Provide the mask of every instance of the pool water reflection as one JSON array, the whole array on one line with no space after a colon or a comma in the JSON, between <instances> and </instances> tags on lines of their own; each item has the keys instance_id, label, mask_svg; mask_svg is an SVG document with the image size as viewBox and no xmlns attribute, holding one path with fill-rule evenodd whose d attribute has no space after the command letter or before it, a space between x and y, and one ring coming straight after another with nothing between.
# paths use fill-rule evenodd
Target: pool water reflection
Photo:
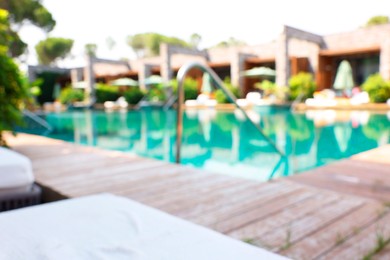
<instances>
[{"instance_id":1,"label":"pool water reflection","mask_svg":"<svg viewBox=\"0 0 390 260\"><path fill-rule=\"evenodd\" d=\"M250 111L250 117L262 126L265 132L287 156L282 158L243 116L239 111L227 112L212 110L186 110L184 114L184 123L182 157L182 163L215 172L253 179L264 180L274 177L286 176L325 164L367 150L389 143L390 121L386 114L373 114L362 112L309 111L305 113L293 113L286 109L265 107ZM176 112L157 109L145 109L137 111L107 113L102 111L73 111L48 114L45 119L55 128L49 137L60 139L86 145L96 146L107 149L111 149L172 162L175 160Z\"/></svg>"}]
</instances>

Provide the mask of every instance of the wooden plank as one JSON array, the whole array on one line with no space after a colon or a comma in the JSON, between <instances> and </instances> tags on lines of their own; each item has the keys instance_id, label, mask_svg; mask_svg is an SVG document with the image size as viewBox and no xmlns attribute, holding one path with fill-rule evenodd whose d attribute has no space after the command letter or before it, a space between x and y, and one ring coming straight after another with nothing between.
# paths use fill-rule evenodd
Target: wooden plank
<instances>
[{"instance_id":1,"label":"wooden plank","mask_svg":"<svg viewBox=\"0 0 390 260\"><path fill-rule=\"evenodd\" d=\"M230 178L224 178L224 176L219 176L215 178L216 176L206 174L193 170L193 172L188 172L188 169L183 175L183 172L177 176L171 179L163 179L162 181L144 182L142 186L135 187L134 186L123 191L123 196L128 196L132 198L137 199L148 201L155 201L155 197L162 197L159 203L160 205L171 204L177 202L179 197L182 200L184 197L191 196L192 192L200 188L205 188L209 185L216 183L225 183L226 181L235 185L238 183L234 182L230 182Z\"/></svg>"},{"instance_id":2,"label":"wooden plank","mask_svg":"<svg viewBox=\"0 0 390 260\"><path fill-rule=\"evenodd\" d=\"M176 215L183 218L189 219L198 217L212 211L218 210L219 208L228 203L236 203L243 202L247 201L247 198L253 195L253 191L262 189L261 190L266 193L266 186L256 182L246 182L240 185L235 185L216 192L212 193L207 196L200 197L199 196L197 200L193 200L191 204L187 204L187 206L181 211L176 211L175 214Z\"/></svg>"},{"instance_id":3,"label":"wooden plank","mask_svg":"<svg viewBox=\"0 0 390 260\"><path fill-rule=\"evenodd\" d=\"M291 177L290 180L309 185L355 195L387 201L390 197L390 169L387 164L382 164L349 160L343 160L343 161L331 164L320 168L314 169L309 172L294 176Z\"/></svg>"},{"instance_id":4,"label":"wooden plank","mask_svg":"<svg viewBox=\"0 0 390 260\"><path fill-rule=\"evenodd\" d=\"M381 146L375 149L370 150L353 156L350 160L356 161L371 162L385 164L390 164L389 156L390 152L390 146L389 144L387 145Z\"/></svg>"},{"instance_id":5,"label":"wooden plank","mask_svg":"<svg viewBox=\"0 0 390 260\"><path fill-rule=\"evenodd\" d=\"M145 184L145 179L155 177L155 174L157 167L153 168L150 168L146 170L143 170L142 175L138 174L119 175L123 177L103 182L99 182L99 184L86 185L83 181L78 182L74 182L72 186L67 185L66 179L63 180L63 186L60 184L51 185L51 182L46 181L45 185L54 189L61 192L61 194L66 195L69 197L74 197L87 195L95 193L106 192L110 192L118 195L122 195L121 192L131 187L138 187L142 184ZM164 174L165 174L164 178L172 178L179 174L178 169L173 168L169 167L158 167L159 171ZM99 176L95 176L96 179L99 180ZM114 175L113 175L113 177L119 177Z\"/></svg>"},{"instance_id":6,"label":"wooden plank","mask_svg":"<svg viewBox=\"0 0 390 260\"><path fill-rule=\"evenodd\" d=\"M390 258L390 244L389 244L379 252L372 257L372 260L389 260Z\"/></svg>"},{"instance_id":7,"label":"wooden plank","mask_svg":"<svg viewBox=\"0 0 390 260\"><path fill-rule=\"evenodd\" d=\"M19 151L23 151L24 154L30 158L35 160L46 159L50 159L48 158L54 159L58 156L72 154L85 154L89 153L100 154L104 154L104 152L100 151L93 147L89 147L69 144L68 142L63 144L47 145L33 145L30 147L23 147L23 150L21 150L21 147L18 147L14 150Z\"/></svg>"},{"instance_id":8,"label":"wooden plank","mask_svg":"<svg viewBox=\"0 0 390 260\"><path fill-rule=\"evenodd\" d=\"M218 195L223 197L212 198L205 198L204 203L200 203L192 207L190 211L182 212L184 213L179 212L178 215L188 218L195 219L200 219L204 218L207 214L212 215L221 210L228 210L228 206L231 206L233 209L237 205L241 205L260 197L268 196L279 192L279 190L285 190L300 189L295 185L290 185L289 183L279 182L270 182L266 184L257 183L241 192L237 192L233 189L234 195L229 190Z\"/></svg>"},{"instance_id":9,"label":"wooden plank","mask_svg":"<svg viewBox=\"0 0 390 260\"><path fill-rule=\"evenodd\" d=\"M61 184L57 184L56 187L58 190L65 191L65 189L67 193L73 194L73 196L83 196L89 194L101 192L106 191L117 192L115 185L118 183L123 186L123 184L128 185L132 185L132 181L147 177L148 175L153 174L161 167L166 164L162 162L157 161L152 164L145 165L143 164L137 164L136 167L132 168L133 164L126 165L115 169L115 173L101 169L97 172L93 172L94 176L88 179L88 175L82 180L78 182L68 183L65 181ZM109 178L116 176L121 178Z\"/></svg>"},{"instance_id":10,"label":"wooden plank","mask_svg":"<svg viewBox=\"0 0 390 260\"><path fill-rule=\"evenodd\" d=\"M52 171L50 172L56 172L52 169L67 167L68 165L81 164L87 164L92 161L99 160L104 160L106 156L93 153L89 153L83 154L82 155L75 153L77 154L70 154L57 156L50 158L45 158L41 160L34 160L33 165L33 170L39 172L43 169L48 169Z\"/></svg>"},{"instance_id":11,"label":"wooden plank","mask_svg":"<svg viewBox=\"0 0 390 260\"><path fill-rule=\"evenodd\" d=\"M129 160L145 159L137 156L125 156L122 154L110 153L106 153L91 151L82 151L80 152L72 152L69 154L59 154L61 153L55 154L55 152L50 153L55 156L53 157L48 157L45 155L44 157L37 159L33 159L33 162L37 170L42 170L46 168L55 167L55 163L53 162L60 162L58 163L67 162L66 158L68 157L66 156L75 157L79 157L79 161L76 160L75 163L79 162L79 165L82 161L87 162L87 160L81 158L83 157L96 157L96 159L112 160L113 159L125 159ZM93 158L91 158L90 162L94 162ZM88 163L85 164L88 165Z\"/></svg>"},{"instance_id":12,"label":"wooden plank","mask_svg":"<svg viewBox=\"0 0 390 260\"><path fill-rule=\"evenodd\" d=\"M67 183L73 182L77 182L81 180L86 178L86 175L89 175L89 178L93 176L94 172L98 169L105 169L108 175L110 172L111 167L117 166L125 164L131 164L137 161L142 160L141 158L134 159L122 158L113 158L109 160L97 160L86 163L78 164L73 164L64 166L60 168L47 168L38 170L34 170L35 175L39 178L54 184L61 184L66 180Z\"/></svg>"},{"instance_id":13,"label":"wooden plank","mask_svg":"<svg viewBox=\"0 0 390 260\"><path fill-rule=\"evenodd\" d=\"M221 207L216 210L209 212L192 219L195 222L199 224L208 226L213 227L218 223L234 215L247 210L258 206L268 201L271 201L277 198L297 191L303 188L294 186L293 186L287 186L280 190L275 193L275 190L270 192L264 193L260 195L260 189L257 197L256 195L247 198L245 202L236 203L232 204L231 203L227 203Z\"/></svg>"},{"instance_id":14,"label":"wooden plank","mask_svg":"<svg viewBox=\"0 0 390 260\"><path fill-rule=\"evenodd\" d=\"M105 186L108 178L110 183L114 181L114 179L109 179L116 174L125 174L132 171L136 171L141 169L145 170L150 169L155 169L160 166L165 165L160 162L154 162L151 164L145 165L141 163L135 164L120 164L113 166L109 168L101 168L88 172L81 172L62 176L60 182L56 181L54 177L52 178L47 178L40 176L37 177L37 181L49 187L54 187L58 190L64 190L73 191L71 190L77 191L81 186L83 190L86 187L100 186ZM67 180L69 177L69 183Z\"/></svg>"},{"instance_id":15,"label":"wooden plank","mask_svg":"<svg viewBox=\"0 0 390 260\"><path fill-rule=\"evenodd\" d=\"M288 208L297 203L299 203L315 195L313 192L307 189L300 189L300 190L285 194L274 199L259 205L253 208L238 213L233 215L228 218L218 222L212 227L216 230L222 233L227 233L232 231L243 227L247 225L270 216L278 214L281 210L288 210Z\"/></svg>"},{"instance_id":16,"label":"wooden plank","mask_svg":"<svg viewBox=\"0 0 390 260\"><path fill-rule=\"evenodd\" d=\"M185 180L195 180L203 178L206 178L204 174L198 174L197 169L185 169L170 164L159 166L153 168L143 169L125 173L125 176L121 176L124 174L116 174L110 179L119 183L122 181L128 182L132 185L122 186L118 185L118 190L124 193L138 192L142 191L146 188L150 188L157 189L161 186L165 187L170 185L174 182Z\"/></svg>"},{"instance_id":17,"label":"wooden plank","mask_svg":"<svg viewBox=\"0 0 390 260\"><path fill-rule=\"evenodd\" d=\"M175 187L175 184L182 182L202 182L207 181L207 176L194 174L192 171L183 172L183 170L177 167L167 166L163 167L158 167L146 169L133 173L131 172L122 176L112 176L115 177L120 177L109 181L103 182L102 185L95 185L92 187L92 191L96 189L100 190L106 188L107 183L109 184L111 190L115 191L115 194L126 196L136 200L151 198L155 192L163 186L164 190L168 187ZM140 192L144 193L138 198L136 194Z\"/></svg>"},{"instance_id":18,"label":"wooden plank","mask_svg":"<svg viewBox=\"0 0 390 260\"><path fill-rule=\"evenodd\" d=\"M227 178L216 179L212 180L206 178L201 182L189 182L178 189L173 190L167 194L160 194L154 191L151 191L153 196L142 199L142 202L164 210L165 211L172 213L177 210L181 210L189 201L191 204L191 198L195 199L198 196L202 196L216 190L225 188L236 184L234 180ZM183 200L183 196L180 195L188 194L187 199Z\"/></svg>"},{"instance_id":19,"label":"wooden plank","mask_svg":"<svg viewBox=\"0 0 390 260\"><path fill-rule=\"evenodd\" d=\"M14 147L28 147L34 144L48 144L52 145L59 144L63 144L64 142L65 141L54 139L48 138L40 136L27 134L18 134L14 136L10 133L5 133L4 136L6 139L9 146Z\"/></svg>"},{"instance_id":20,"label":"wooden plank","mask_svg":"<svg viewBox=\"0 0 390 260\"><path fill-rule=\"evenodd\" d=\"M350 199L343 199L339 200L334 203L326 205L321 211L315 212L300 219L295 220L287 225L275 229L256 239L255 242L262 245L266 245L274 251L277 251L296 242L304 237L309 235L319 229L321 229L339 218L356 210L364 204L361 200L348 198Z\"/></svg>"},{"instance_id":21,"label":"wooden plank","mask_svg":"<svg viewBox=\"0 0 390 260\"><path fill-rule=\"evenodd\" d=\"M198 193L196 189L189 190L191 191L187 193L183 193L183 196L178 196L170 197L166 196L162 203L160 203L159 207L164 208L169 208L169 211L177 216L180 216L187 213L188 211L192 211L192 209L198 206L206 203L211 200L223 200L222 195L229 191L233 190L237 190L237 183L233 182L229 182L222 186L210 187L205 189L201 189ZM242 184L240 188L246 187L247 186ZM187 219L191 219L189 216Z\"/></svg>"},{"instance_id":22,"label":"wooden plank","mask_svg":"<svg viewBox=\"0 0 390 260\"><path fill-rule=\"evenodd\" d=\"M358 232L374 222L378 219L378 212L383 211L383 206L379 203L372 203L369 201L360 208L350 214L338 219L329 225L321 229L316 230L312 235L306 236L301 240L293 244L294 245L287 249L278 252L294 259L315 259L340 245L350 237L354 236Z\"/></svg>"},{"instance_id":23,"label":"wooden plank","mask_svg":"<svg viewBox=\"0 0 390 260\"><path fill-rule=\"evenodd\" d=\"M74 187L75 184L82 182L86 185L99 185L109 180L111 181L115 180L115 176L120 177L124 177L133 176L138 173L138 174L142 174L142 171L150 169L154 169L155 172L159 167L170 166L166 162L160 161L151 161L137 160L131 162L112 165L109 165L109 167L103 167L89 171L85 172L84 175L80 174L73 176L69 176L69 179L65 178L63 180L69 180L60 184L59 183L59 187Z\"/></svg>"},{"instance_id":24,"label":"wooden plank","mask_svg":"<svg viewBox=\"0 0 390 260\"><path fill-rule=\"evenodd\" d=\"M375 183L369 184L360 183L341 174L333 175L335 174L320 174L316 175L313 172L313 177L311 173L306 176L302 176L299 178L290 178L291 181L295 181L299 183L314 187L330 190L346 194L365 197L367 198L380 200L385 202L389 200L390 196L390 190L383 186Z\"/></svg>"},{"instance_id":25,"label":"wooden plank","mask_svg":"<svg viewBox=\"0 0 390 260\"><path fill-rule=\"evenodd\" d=\"M379 220L374 223L354 236L348 239L343 243L335 249L321 256L319 259L362 259L378 246L378 241L382 236L384 240L390 238L390 216L389 212L385 212Z\"/></svg>"},{"instance_id":26,"label":"wooden plank","mask_svg":"<svg viewBox=\"0 0 390 260\"><path fill-rule=\"evenodd\" d=\"M325 167L321 167L315 172L322 173L331 172L338 173L341 168L344 175L360 177L361 181L370 180L386 179L388 182L390 179L390 173L389 164L378 163L356 160L343 160L338 162L327 165L325 171Z\"/></svg>"},{"instance_id":27,"label":"wooden plank","mask_svg":"<svg viewBox=\"0 0 390 260\"><path fill-rule=\"evenodd\" d=\"M239 229L229 232L228 235L232 237L236 238L240 240L254 240L257 238L262 237L276 229L283 226L288 226L292 223L307 216L311 215L318 211L335 202L341 198L337 193L327 192L319 192L314 196L307 199L298 204L295 204L285 210L281 211L276 215L272 215L268 217L259 220L243 227Z\"/></svg>"}]
</instances>

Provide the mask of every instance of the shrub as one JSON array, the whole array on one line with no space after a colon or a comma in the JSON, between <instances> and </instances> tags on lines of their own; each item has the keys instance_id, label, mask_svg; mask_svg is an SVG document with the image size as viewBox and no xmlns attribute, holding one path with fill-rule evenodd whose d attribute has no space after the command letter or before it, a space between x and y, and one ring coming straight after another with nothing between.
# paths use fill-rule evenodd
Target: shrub
<instances>
[{"instance_id":1,"label":"shrub","mask_svg":"<svg viewBox=\"0 0 390 260\"><path fill-rule=\"evenodd\" d=\"M111 86L103 84L97 84L96 87L96 102L99 103L103 103L107 101L114 101L116 100L120 97L119 88L114 86Z\"/></svg>"},{"instance_id":2,"label":"shrub","mask_svg":"<svg viewBox=\"0 0 390 260\"><path fill-rule=\"evenodd\" d=\"M235 86L232 85L229 78L225 78L224 82L224 86L237 98L241 97L240 96L239 89ZM219 104L224 103L229 103L231 102L225 94L221 89L219 89L215 91L215 98L216 100Z\"/></svg>"},{"instance_id":3,"label":"shrub","mask_svg":"<svg viewBox=\"0 0 390 260\"><path fill-rule=\"evenodd\" d=\"M166 101L167 97L166 98L165 87L163 84L157 84L159 85L151 86L150 88L147 92L146 96L145 94L147 100L150 101L158 102L159 101Z\"/></svg>"},{"instance_id":4,"label":"shrub","mask_svg":"<svg viewBox=\"0 0 390 260\"><path fill-rule=\"evenodd\" d=\"M195 80L191 78L188 78L184 80L184 94L185 98L183 99L187 100L192 99L196 99L199 93L198 90L198 82Z\"/></svg>"},{"instance_id":5,"label":"shrub","mask_svg":"<svg viewBox=\"0 0 390 260\"><path fill-rule=\"evenodd\" d=\"M33 82L29 82L29 78L25 75L23 76L22 77L22 81L27 95L24 100L24 103L25 109L32 110L32 111L38 108L38 106L37 97L41 95L42 91L40 85L44 82L40 79L38 79Z\"/></svg>"},{"instance_id":6,"label":"shrub","mask_svg":"<svg viewBox=\"0 0 390 260\"><path fill-rule=\"evenodd\" d=\"M69 87L67 87L61 91L59 99L62 104L70 104L74 102L81 101L83 101L85 96L84 91L80 89L76 89Z\"/></svg>"},{"instance_id":7,"label":"shrub","mask_svg":"<svg viewBox=\"0 0 390 260\"><path fill-rule=\"evenodd\" d=\"M24 100L28 97L28 93L26 88L23 84L21 75L19 69L12 59L0 52L0 146L6 146L6 143L2 135L3 131L11 130L12 132L15 125L23 125L21 111Z\"/></svg>"},{"instance_id":8,"label":"shrub","mask_svg":"<svg viewBox=\"0 0 390 260\"><path fill-rule=\"evenodd\" d=\"M265 80L263 81L255 84L255 87L263 91L263 96L266 97L274 97L279 100L283 101L286 100L287 96L288 88L284 86L283 87L281 86L276 85L275 83L267 80Z\"/></svg>"},{"instance_id":9,"label":"shrub","mask_svg":"<svg viewBox=\"0 0 390 260\"><path fill-rule=\"evenodd\" d=\"M371 101L371 102L378 103L382 103L388 101L386 100L390 98L390 82L386 82L381 76L379 73L378 73L368 77L366 81L363 83L362 87L364 91L368 92L369 97Z\"/></svg>"},{"instance_id":10,"label":"shrub","mask_svg":"<svg viewBox=\"0 0 390 260\"><path fill-rule=\"evenodd\" d=\"M198 88L198 82L195 80L191 78L185 78L184 83L183 81L184 93L184 100L196 99L199 93ZM177 80L172 80L171 83L173 90L174 94L177 95L177 92L178 84Z\"/></svg>"},{"instance_id":11,"label":"shrub","mask_svg":"<svg viewBox=\"0 0 390 260\"><path fill-rule=\"evenodd\" d=\"M28 88L27 84L24 84L20 71L16 63L7 55L18 49L14 40L17 40L13 32L10 27L8 19L9 18L7 10L0 9L0 146L8 146L3 138L3 131L7 131L11 130L14 134L14 126L23 124L21 111L24 107L24 102L27 97L28 99ZM1 5L5 5L3 1ZM2 157L0 160L4 160ZM7 48L12 46L12 48Z\"/></svg>"},{"instance_id":12,"label":"shrub","mask_svg":"<svg viewBox=\"0 0 390 260\"><path fill-rule=\"evenodd\" d=\"M299 97L303 100L313 97L313 94L316 88L316 85L313 79L313 78L312 74L304 72L301 72L296 75L292 76L289 81L289 99L291 100L295 100Z\"/></svg>"},{"instance_id":13,"label":"shrub","mask_svg":"<svg viewBox=\"0 0 390 260\"><path fill-rule=\"evenodd\" d=\"M143 98L145 94L137 87L133 87L135 88L130 88L130 89L124 92L124 96L126 100L129 104L135 105L136 104Z\"/></svg>"},{"instance_id":14,"label":"shrub","mask_svg":"<svg viewBox=\"0 0 390 260\"><path fill-rule=\"evenodd\" d=\"M262 80L264 81L255 84L255 87L263 91L263 96L267 97L273 95L275 91L277 85L276 84L272 82L267 80Z\"/></svg>"}]
</instances>

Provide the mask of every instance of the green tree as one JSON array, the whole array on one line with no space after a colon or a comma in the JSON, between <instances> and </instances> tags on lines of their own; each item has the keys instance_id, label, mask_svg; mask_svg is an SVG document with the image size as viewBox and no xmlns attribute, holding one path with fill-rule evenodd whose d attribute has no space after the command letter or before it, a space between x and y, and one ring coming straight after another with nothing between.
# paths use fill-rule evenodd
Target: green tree
<instances>
[{"instance_id":1,"label":"green tree","mask_svg":"<svg viewBox=\"0 0 390 260\"><path fill-rule=\"evenodd\" d=\"M199 45L202 39L201 35L197 34L198 33L193 33L190 37L190 41L189 43L192 48L194 48L198 49L199 47Z\"/></svg>"},{"instance_id":2,"label":"green tree","mask_svg":"<svg viewBox=\"0 0 390 260\"><path fill-rule=\"evenodd\" d=\"M85 53L90 56L95 57L96 57L97 48L97 44L91 43L89 43L85 45Z\"/></svg>"},{"instance_id":3,"label":"green tree","mask_svg":"<svg viewBox=\"0 0 390 260\"><path fill-rule=\"evenodd\" d=\"M51 31L54 27L56 23L51 14L41 3L41 0L0 0L0 9L8 10L9 14L9 20L12 26L8 27L8 33L10 37L9 41L7 45L10 47L8 54L16 57L24 53L27 46L19 37L18 32L23 25L27 24L31 24L36 26L42 29L47 32Z\"/></svg>"},{"instance_id":4,"label":"green tree","mask_svg":"<svg viewBox=\"0 0 390 260\"><path fill-rule=\"evenodd\" d=\"M40 64L47 65L53 64L54 62L60 58L65 58L70 52L72 48L73 44L73 40L64 38L56 38L52 37L54 38L48 38L45 40L40 41L35 47L38 56L38 60Z\"/></svg>"},{"instance_id":5,"label":"green tree","mask_svg":"<svg viewBox=\"0 0 390 260\"><path fill-rule=\"evenodd\" d=\"M4 10L5 9L0 9L1 14L0 17L1 21L0 22L2 26L0 33L0 45L7 48L7 54L11 55L12 56L18 56L18 54L23 52L26 46L20 39L18 35L18 34L11 30L10 25L9 27L8 15L9 15L8 11Z\"/></svg>"},{"instance_id":6,"label":"green tree","mask_svg":"<svg viewBox=\"0 0 390 260\"><path fill-rule=\"evenodd\" d=\"M133 50L139 59L140 58L144 56L145 56L146 46L146 38L145 34L135 34L137 35L129 36L128 35L127 42L128 44Z\"/></svg>"},{"instance_id":7,"label":"green tree","mask_svg":"<svg viewBox=\"0 0 390 260\"><path fill-rule=\"evenodd\" d=\"M10 23L18 26L17 31L25 23L30 23L48 32L52 30L56 23L51 14L41 3L41 0L0 0L0 8L8 11Z\"/></svg>"},{"instance_id":8,"label":"green tree","mask_svg":"<svg viewBox=\"0 0 390 260\"><path fill-rule=\"evenodd\" d=\"M163 35L156 33L144 33L138 34L132 36L128 36L127 41L128 45L132 48L138 57L153 56L159 55L160 47L160 43L164 43L186 47L189 47L189 44L185 41L181 39L175 37L171 37Z\"/></svg>"},{"instance_id":9,"label":"green tree","mask_svg":"<svg viewBox=\"0 0 390 260\"><path fill-rule=\"evenodd\" d=\"M375 16L373 17L372 17L367 21L366 26L367 27L375 25L386 24L390 22L388 16Z\"/></svg>"},{"instance_id":10,"label":"green tree","mask_svg":"<svg viewBox=\"0 0 390 260\"><path fill-rule=\"evenodd\" d=\"M25 87L18 67L11 58L7 55L9 46L7 44L7 40L10 36L8 33L10 29L8 18L8 12L4 10L0 10L0 146L7 146L3 137L3 132L7 130L13 130L15 126L22 123L21 118L21 111L24 100L28 97L28 93Z\"/></svg>"},{"instance_id":11,"label":"green tree","mask_svg":"<svg viewBox=\"0 0 390 260\"><path fill-rule=\"evenodd\" d=\"M230 47L246 45L247 44L243 41L237 39L233 37L231 37L226 41L222 41L215 46L216 47Z\"/></svg>"}]
</instances>

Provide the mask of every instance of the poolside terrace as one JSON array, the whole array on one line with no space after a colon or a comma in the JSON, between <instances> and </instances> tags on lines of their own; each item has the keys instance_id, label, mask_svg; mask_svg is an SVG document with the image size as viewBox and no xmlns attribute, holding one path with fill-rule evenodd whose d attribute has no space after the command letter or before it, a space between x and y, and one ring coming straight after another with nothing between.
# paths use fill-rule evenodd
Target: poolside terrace
<instances>
[{"instance_id":1,"label":"poolside terrace","mask_svg":"<svg viewBox=\"0 0 390 260\"><path fill-rule=\"evenodd\" d=\"M16 138L10 135L6 139L13 149L29 157L32 161L36 180L44 189L44 200L49 201L77 197L104 192L120 195L212 229L230 236L296 259L359 259L372 254L390 238L390 175L388 155L390 151L389 145L357 155L351 158L295 176L264 183L216 174L212 174L199 170L118 152L80 146L39 136L19 134ZM388 259L390 255L390 245L374 255L374 259Z\"/></svg>"}]
</instances>

